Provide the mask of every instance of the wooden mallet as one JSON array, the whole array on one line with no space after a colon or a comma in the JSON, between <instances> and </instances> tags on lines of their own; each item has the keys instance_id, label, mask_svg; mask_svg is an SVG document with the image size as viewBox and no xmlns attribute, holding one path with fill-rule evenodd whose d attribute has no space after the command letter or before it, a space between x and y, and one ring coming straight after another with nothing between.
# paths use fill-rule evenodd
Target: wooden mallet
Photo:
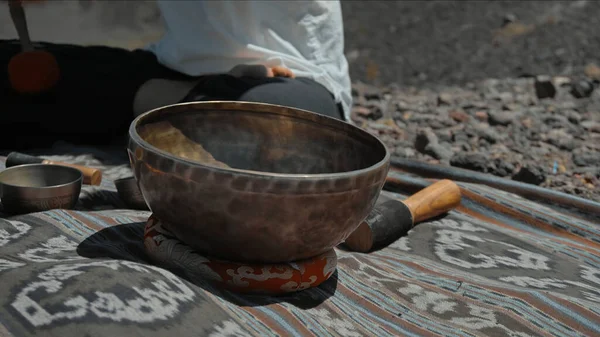
<instances>
[{"instance_id":1,"label":"wooden mallet","mask_svg":"<svg viewBox=\"0 0 600 337\"><path fill-rule=\"evenodd\" d=\"M366 253L389 245L404 235L418 223L447 212L458 206L461 201L460 187L450 180L440 180L402 201L385 197L381 195L368 216L359 226L345 241L345 246L354 251Z\"/></svg>"},{"instance_id":2,"label":"wooden mallet","mask_svg":"<svg viewBox=\"0 0 600 337\"><path fill-rule=\"evenodd\" d=\"M60 77L60 70L56 58L49 52L42 50L35 50L31 42L29 35L25 13L22 4L23 0L9 0L9 7L12 20L20 40L22 51L18 54L12 57L8 65L8 75L10 83L13 89L20 93L27 94L36 94L50 89L55 86Z\"/></svg>"},{"instance_id":3,"label":"wooden mallet","mask_svg":"<svg viewBox=\"0 0 600 337\"><path fill-rule=\"evenodd\" d=\"M29 164L38 164L59 165L72 167L77 169L81 171L83 175L83 184L90 185L100 185L102 181L102 171L98 169L85 166L81 165L72 164L44 159L39 157L29 155L17 152L10 152L6 158L5 165L7 168L13 166Z\"/></svg>"}]
</instances>

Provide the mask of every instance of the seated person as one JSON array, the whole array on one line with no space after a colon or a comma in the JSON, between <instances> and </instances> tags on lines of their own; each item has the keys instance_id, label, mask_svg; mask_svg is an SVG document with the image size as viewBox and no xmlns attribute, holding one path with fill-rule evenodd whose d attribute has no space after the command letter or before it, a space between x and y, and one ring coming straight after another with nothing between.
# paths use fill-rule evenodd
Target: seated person
<instances>
[{"instance_id":1,"label":"seated person","mask_svg":"<svg viewBox=\"0 0 600 337\"><path fill-rule=\"evenodd\" d=\"M61 79L52 89L40 94L28 95L21 94L12 89L8 81L4 80L0 102L0 121L15 137L1 136L6 149L9 141L19 147L44 145L57 140L102 144L124 136L135 115L160 106L182 102L205 100L234 100L260 102L290 106L348 121L351 98L348 65L344 55L343 26L340 1L323 0L297 1L182 1L156 0L165 22L166 32L162 39L141 50L128 51L123 49L94 46L90 47L44 43L36 45L36 49L44 48L55 56L60 68ZM4 64L0 70L5 72L10 59L21 51L18 41L2 41L0 45L0 63Z\"/></svg>"}]
</instances>

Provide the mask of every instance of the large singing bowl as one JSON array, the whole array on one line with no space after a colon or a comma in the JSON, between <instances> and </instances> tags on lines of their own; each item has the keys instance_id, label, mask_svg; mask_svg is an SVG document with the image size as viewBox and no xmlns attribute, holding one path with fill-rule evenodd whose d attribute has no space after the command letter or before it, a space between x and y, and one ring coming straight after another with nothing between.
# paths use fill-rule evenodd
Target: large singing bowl
<instances>
[{"instance_id":1,"label":"large singing bowl","mask_svg":"<svg viewBox=\"0 0 600 337\"><path fill-rule=\"evenodd\" d=\"M230 261L287 262L316 256L343 242L368 214L382 190L389 167L390 155L384 144L374 136L350 124L310 112L276 105L244 102L216 102L212 101L176 104L149 111L137 117L130 126L128 149L131 165L143 196L151 211L164 222L177 238L203 254Z\"/></svg>"}]
</instances>

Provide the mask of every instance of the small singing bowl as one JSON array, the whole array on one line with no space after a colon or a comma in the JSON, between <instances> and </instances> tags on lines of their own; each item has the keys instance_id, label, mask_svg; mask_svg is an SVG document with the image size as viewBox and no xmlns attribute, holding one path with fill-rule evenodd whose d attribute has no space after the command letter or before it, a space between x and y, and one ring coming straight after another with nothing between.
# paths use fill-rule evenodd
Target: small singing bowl
<instances>
[{"instance_id":1,"label":"small singing bowl","mask_svg":"<svg viewBox=\"0 0 600 337\"><path fill-rule=\"evenodd\" d=\"M54 209L72 209L77 203L82 186L83 176L82 172L74 168L57 165L35 164L13 166L0 172L0 197L4 211L13 214L21 214L39 212Z\"/></svg>"},{"instance_id":2,"label":"small singing bowl","mask_svg":"<svg viewBox=\"0 0 600 337\"><path fill-rule=\"evenodd\" d=\"M124 178L115 180L114 183L117 189L118 194L122 201L130 208L138 210L149 210L147 205L140 190L136 180L134 177Z\"/></svg>"},{"instance_id":3,"label":"small singing bowl","mask_svg":"<svg viewBox=\"0 0 600 337\"><path fill-rule=\"evenodd\" d=\"M132 122L129 132L128 153L135 178L150 209L178 239L203 254L222 260L273 263L301 260L319 255L344 241L369 213L382 189L389 167L390 154L384 144L370 133L348 123L308 111L263 103L210 101L177 104L159 108L140 115Z\"/></svg>"}]
</instances>

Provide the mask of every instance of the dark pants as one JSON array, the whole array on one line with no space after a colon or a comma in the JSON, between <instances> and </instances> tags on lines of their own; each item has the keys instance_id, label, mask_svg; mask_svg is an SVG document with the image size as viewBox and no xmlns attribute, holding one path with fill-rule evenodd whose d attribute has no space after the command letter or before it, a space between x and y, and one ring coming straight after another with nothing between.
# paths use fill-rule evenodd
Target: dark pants
<instances>
[{"instance_id":1,"label":"dark pants","mask_svg":"<svg viewBox=\"0 0 600 337\"><path fill-rule=\"evenodd\" d=\"M152 53L140 50L131 51L107 47L85 47L72 45L43 43L43 48L55 55L61 71L61 80L51 91L37 95L21 95L12 90L8 81L7 66L10 59L21 50L17 41L0 41L0 76L2 83L0 102L0 148L17 150L35 147L46 147L59 140L82 144L99 145L118 144L123 142L133 117L133 101L138 88L147 81L154 78L177 80L188 80L192 78L160 65ZM342 111L331 95L324 87L309 79L266 78L262 79L237 78L227 75L211 75L198 78L200 82L186 97L186 101L201 99L241 100L277 104L299 108L341 119Z\"/></svg>"}]
</instances>

